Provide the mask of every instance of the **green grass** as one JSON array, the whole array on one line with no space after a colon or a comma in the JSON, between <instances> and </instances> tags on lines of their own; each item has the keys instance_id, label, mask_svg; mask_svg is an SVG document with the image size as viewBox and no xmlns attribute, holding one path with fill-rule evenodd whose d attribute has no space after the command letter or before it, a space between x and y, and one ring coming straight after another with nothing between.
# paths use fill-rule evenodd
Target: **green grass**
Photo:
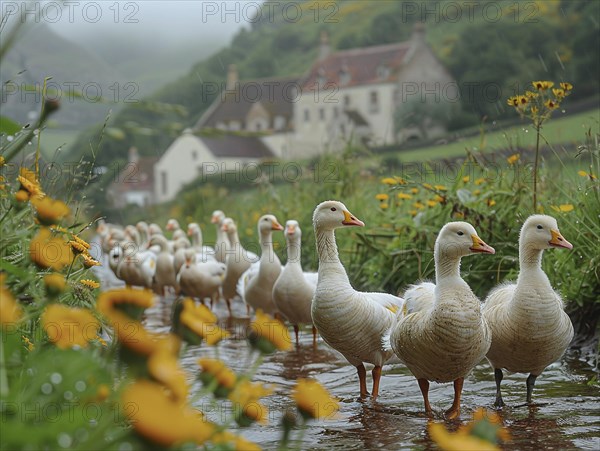
<instances>
[{"instance_id":1,"label":"green grass","mask_svg":"<svg viewBox=\"0 0 600 451\"><path fill-rule=\"evenodd\" d=\"M535 131L530 123L524 121L521 125L486 133L482 142L481 136L464 138L452 143L432 146L413 150L401 151L391 154L399 157L401 161L407 162L459 157L464 155L465 150L481 152L490 152L504 149L529 148L535 146ZM569 144L579 141L591 127L592 134L598 134L600 127L600 109L589 111L561 118L559 117L560 113L555 113L554 117L543 126L542 135L551 145L564 144ZM540 143L544 145L544 138Z\"/></svg>"}]
</instances>

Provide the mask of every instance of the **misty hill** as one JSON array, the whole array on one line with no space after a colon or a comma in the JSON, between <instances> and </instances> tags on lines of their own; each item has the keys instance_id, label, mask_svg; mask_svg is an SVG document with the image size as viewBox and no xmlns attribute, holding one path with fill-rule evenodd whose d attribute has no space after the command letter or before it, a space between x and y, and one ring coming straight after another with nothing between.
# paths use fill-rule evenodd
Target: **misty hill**
<instances>
[{"instance_id":1,"label":"misty hill","mask_svg":"<svg viewBox=\"0 0 600 451\"><path fill-rule=\"evenodd\" d=\"M123 109L110 123L111 131L101 145L98 162L104 164L125 157L128 148L135 144L142 154L159 156L185 127L192 126L214 99L223 85L228 64L236 63L242 80L262 77L300 75L305 72L316 58L320 31L327 30L334 50L396 42L407 39L415 22L425 20L428 42L440 60L445 63L459 83L462 96L462 111L456 119L455 128L476 124L483 116L493 119L507 117L506 98L536 79L569 80L576 86L572 99L598 94L597 74L600 70L597 56L600 48L597 18L599 3L576 0L526 2L498 1L471 3L472 13L450 16L458 2L443 0L416 2L369 2L354 0L336 2L289 2L302 11L301 16L291 14L286 2L272 3L262 8L261 19L252 23L250 29L242 29L234 38L229 46L193 66L189 73L166 86L143 102ZM82 135L75 149L86 149L100 130L96 126ZM501 14L491 17L489 5L501 8ZM482 89L489 86L496 88L495 97L490 98L490 92Z\"/></svg>"}]
</instances>

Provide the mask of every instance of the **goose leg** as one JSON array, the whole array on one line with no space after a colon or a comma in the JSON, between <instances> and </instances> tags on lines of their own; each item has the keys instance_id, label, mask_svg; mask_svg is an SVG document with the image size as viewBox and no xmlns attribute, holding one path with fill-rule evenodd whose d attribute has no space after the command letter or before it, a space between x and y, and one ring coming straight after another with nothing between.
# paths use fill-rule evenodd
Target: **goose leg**
<instances>
[{"instance_id":1,"label":"goose leg","mask_svg":"<svg viewBox=\"0 0 600 451\"><path fill-rule=\"evenodd\" d=\"M452 405L450 409L445 412L445 417L450 420L457 418L460 414L460 404L462 391L464 382L464 378L459 378L454 381L454 400Z\"/></svg>"},{"instance_id":2,"label":"goose leg","mask_svg":"<svg viewBox=\"0 0 600 451\"><path fill-rule=\"evenodd\" d=\"M297 347L299 344L299 326L296 324L294 324L293 327L295 335L296 343Z\"/></svg>"},{"instance_id":3,"label":"goose leg","mask_svg":"<svg viewBox=\"0 0 600 451\"><path fill-rule=\"evenodd\" d=\"M425 409L425 413L430 417L434 416L433 415L432 409L428 398L429 382L427 379L421 378L422 379L418 379L419 388L420 388L424 402Z\"/></svg>"},{"instance_id":4,"label":"goose leg","mask_svg":"<svg viewBox=\"0 0 600 451\"><path fill-rule=\"evenodd\" d=\"M231 300L230 299L226 299L226 303L229 315L229 317L232 317L231 302Z\"/></svg>"},{"instance_id":5,"label":"goose leg","mask_svg":"<svg viewBox=\"0 0 600 451\"><path fill-rule=\"evenodd\" d=\"M496 368L494 372L496 385L496 399L494 405L497 407L502 407L506 404L503 401L501 394L501 390L500 386L503 379L503 373L501 368Z\"/></svg>"},{"instance_id":6,"label":"goose leg","mask_svg":"<svg viewBox=\"0 0 600 451\"><path fill-rule=\"evenodd\" d=\"M373 383L372 395L373 399L376 399L378 395L379 385L381 376L382 368L381 366L375 366L372 371Z\"/></svg>"},{"instance_id":7,"label":"goose leg","mask_svg":"<svg viewBox=\"0 0 600 451\"><path fill-rule=\"evenodd\" d=\"M526 384L527 388L527 392L526 403L531 405L532 401L532 394L536 379L539 375L530 374L527 379Z\"/></svg>"},{"instance_id":8,"label":"goose leg","mask_svg":"<svg viewBox=\"0 0 600 451\"><path fill-rule=\"evenodd\" d=\"M317 330L315 326L313 324L312 328L313 342L313 347L316 347L317 345Z\"/></svg>"},{"instance_id":9,"label":"goose leg","mask_svg":"<svg viewBox=\"0 0 600 451\"><path fill-rule=\"evenodd\" d=\"M366 370L363 364L362 363L356 366L359 379L360 393L360 397L363 398L367 397L370 393L367 391L366 378Z\"/></svg>"}]
</instances>

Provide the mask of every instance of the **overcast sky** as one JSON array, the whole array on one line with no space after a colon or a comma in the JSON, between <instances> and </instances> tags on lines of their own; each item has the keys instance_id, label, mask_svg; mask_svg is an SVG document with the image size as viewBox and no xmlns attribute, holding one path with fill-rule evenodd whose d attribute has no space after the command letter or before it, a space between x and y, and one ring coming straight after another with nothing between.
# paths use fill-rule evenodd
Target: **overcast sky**
<instances>
[{"instance_id":1,"label":"overcast sky","mask_svg":"<svg viewBox=\"0 0 600 451\"><path fill-rule=\"evenodd\" d=\"M230 39L242 26L248 27L248 18L252 17L262 0L254 1L164 0L110 1L66 1L61 12L57 7L61 2L55 1L43 1L37 6L26 6L31 10L38 7L45 17L42 21L50 26L53 30L70 39L76 40L81 37L96 36L106 33L140 35L148 33L170 42L175 42L192 37L214 37ZM18 1L2 1L2 16L24 14L26 2Z\"/></svg>"}]
</instances>

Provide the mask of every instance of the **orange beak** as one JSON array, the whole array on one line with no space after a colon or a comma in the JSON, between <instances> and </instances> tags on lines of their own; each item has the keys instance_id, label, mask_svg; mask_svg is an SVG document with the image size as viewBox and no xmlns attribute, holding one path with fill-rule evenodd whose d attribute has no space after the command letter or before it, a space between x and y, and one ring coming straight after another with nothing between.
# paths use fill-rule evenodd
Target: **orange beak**
<instances>
[{"instance_id":1,"label":"orange beak","mask_svg":"<svg viewBox=\"0 0 600 451\"><path fill-rule=\"evenodd\" d=\"M564 238L558 230L551 229L551 232L552 238L549 242L550 246L561 248L572 249L573 245Z\"/></svg>"},{"instance_id":2,"label":"orange beak","mask_svg":"<svg viewBox=\"0 0 600 451\"><path fill-rule=\"evenodd\" d=\"M478 253L482 253L495 254L495 249L492 247L488 245L480 238L477 235L473 234L471 236L473 244L470 248L471 251Z\"/></svg>"},{"instance_id":3,"label":"orange beak","mask_svg":"<svg viewBox=\"0 0 600 451\"><path fill-rule=\"evenodd\" d=\"M272 221L272 230L276 230L279 231L283 230L283 226L276 221Z\"/></svg>"},{"instance_id":4,"label":"orange beak","mask_svg":"<svg viewBox=\"0 0 600 451\"><path fill-rule=\"evenodd\" d=\"M217 216L212 216L211 219L211 223L215 224L219 221L218 220Z\"/></svg>"},{"instance_id":5,"label":"orange beak","mask_svg":"<svg viewBox=\"0 0 600 451\"><path fill-rule=\"evenodd\" d=\"M228 228L227 224L223 224L221 227L221 230L225 232L229 231L228 230Z\"/></svg>"},{"instance_id":6,"label":"orange beak","mask_svg":"<svg viewBox=\"0 0 600 451\"><path fill-rule=\"evenodd\" d=\"M343 211L344 215L344 221L342 221L342 224L348 226L358 226L362 227L365 226L364 222L363 222L356 218L348 211Z\"/></svg>"},{"instance_id":7,"label":"orange beak","mask_svg":"<svg viewBox=\"0 0 600 451\"><path fill-rule=\"evenodd\" d=\"M296 228L294 225L289 225L286 230L286 234L291 235L295 234Z\"/></svg>"}]
</instances>

